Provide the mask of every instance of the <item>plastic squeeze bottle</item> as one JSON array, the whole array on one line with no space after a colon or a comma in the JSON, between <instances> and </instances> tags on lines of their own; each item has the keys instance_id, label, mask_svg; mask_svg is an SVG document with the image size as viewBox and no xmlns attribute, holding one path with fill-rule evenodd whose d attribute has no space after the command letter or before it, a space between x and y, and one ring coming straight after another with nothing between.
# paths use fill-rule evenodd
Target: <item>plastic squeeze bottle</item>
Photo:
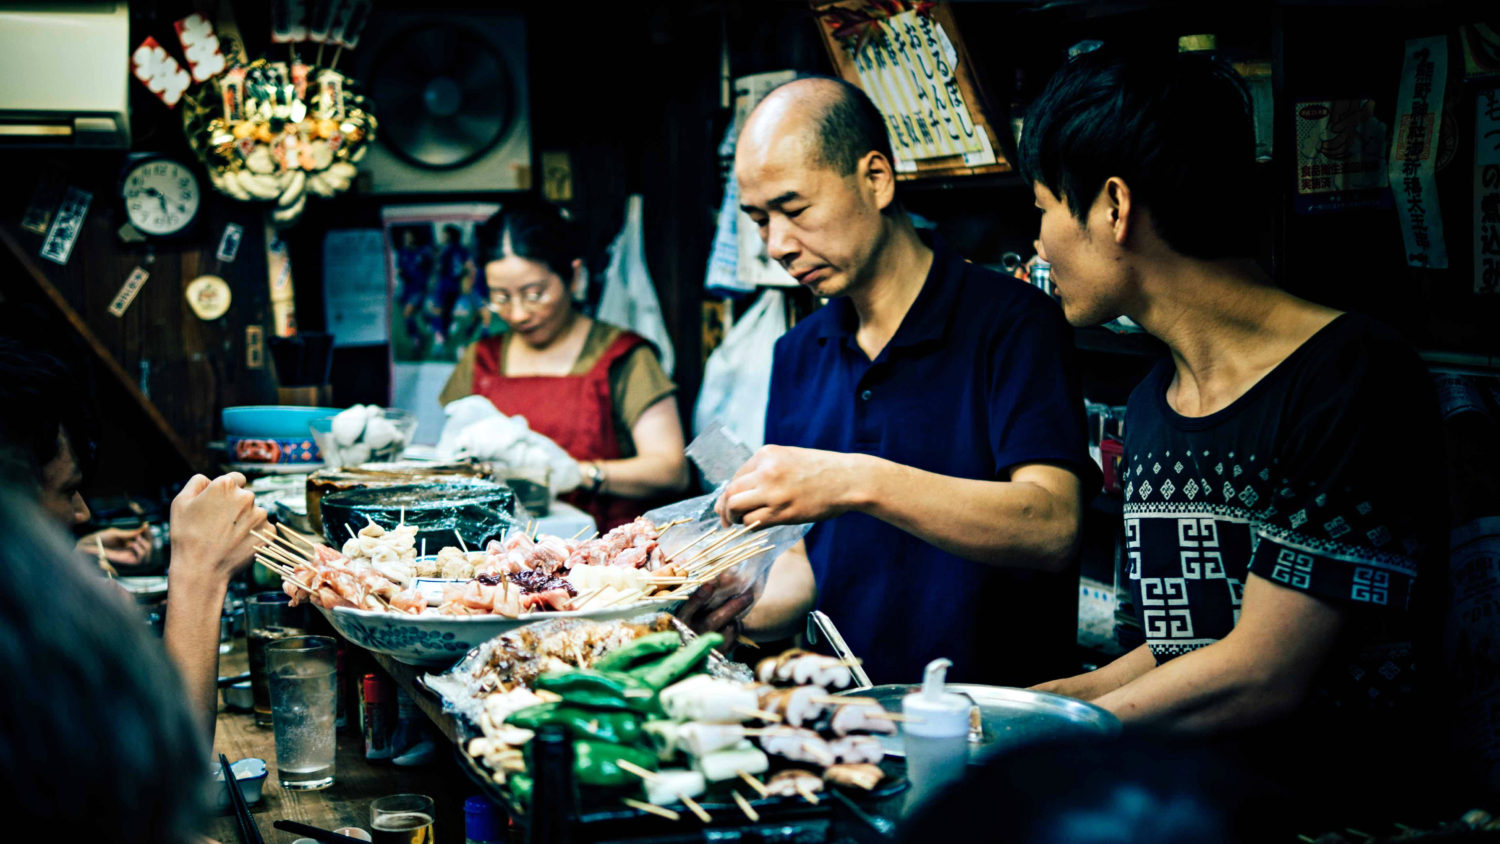
<instances>
[{"instance_id":1,"label":"plastic squeeze bottle","mask_svg":"<svg viewBox=\"0 0 1500 844\"><path fill-rule=\"evenodd\" d=\"M969 698L945 691L945 675L952 662L947 659L935 659L925 667L922 691L905 696L902 701L902 713L907 719L901 723L908 776L912 786L906 802L907 813L949 784L963 778L968 760L969 714L972 704Z\"/></svg>"}]
</instances>

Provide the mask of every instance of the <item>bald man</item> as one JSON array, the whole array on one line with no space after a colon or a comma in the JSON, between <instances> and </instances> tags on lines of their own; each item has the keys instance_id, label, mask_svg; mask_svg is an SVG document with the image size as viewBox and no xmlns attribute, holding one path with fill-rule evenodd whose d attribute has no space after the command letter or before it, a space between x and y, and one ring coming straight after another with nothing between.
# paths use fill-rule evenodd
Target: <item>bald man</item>
<instances>
[{"instance_id":1,"label":"bald man","mask_svg":"<svg viewBox=\"0 0 1500 844\"><path fill-rule=\"evenodd\" d=\"M770 638L793 634L814 607L828 613L876 683L914 682L931 658L952 658L951 677L974 682L1024 684L1067 662L1076 640L1076 579L1065 575L1075 557L1084 490L1097 484L1097 469L1087 455L1083 404L1070 375L1071 335L1059 307L1030 285L967 263L936 237L919 233L897 200L893 157L881 114L860 90L839 80L810 77L777 88L752 112L738 140L735 167L744 209L757 226L771 256L804 286L830 301L776 344L766 424L766 445L735 476L716 505L725 523L817 523L803 542L776 561L762 597L698 594L685 610L703 628L723 627L743 612L746 632Z\"/></svg>"}]
</instances>

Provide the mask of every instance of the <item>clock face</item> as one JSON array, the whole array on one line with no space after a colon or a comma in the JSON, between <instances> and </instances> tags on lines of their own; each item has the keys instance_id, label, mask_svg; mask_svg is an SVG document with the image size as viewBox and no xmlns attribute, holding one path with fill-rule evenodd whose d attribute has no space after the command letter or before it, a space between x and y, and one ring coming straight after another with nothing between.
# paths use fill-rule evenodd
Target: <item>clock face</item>
<instances>
[{"instance_id":1,"label":"clock face","mask_svg":"<svg viewBox=\"0 0 1500 844\"><path fill-rule=\"evenodd\" d=\"M183 230L196 216L200 200L199 184L193 173L183 164L169 160L151 160L135 166L125 178L122 194L129 220L139 230L149 235L171 235Z\"/></svg>"}]
</instances>

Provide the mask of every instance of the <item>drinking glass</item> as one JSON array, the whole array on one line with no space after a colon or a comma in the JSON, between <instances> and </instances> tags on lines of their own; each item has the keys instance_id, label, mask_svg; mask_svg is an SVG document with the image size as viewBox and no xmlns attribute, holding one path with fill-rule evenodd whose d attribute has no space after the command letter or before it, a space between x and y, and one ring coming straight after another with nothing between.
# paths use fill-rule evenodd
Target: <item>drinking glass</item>
<instances>
[{"instance_id":1,"label":"drinking glass","mask_svg":"<svg viewBox=\"0 0 1500 844\"><path fill-rule=\"evenodd\" d=\"M377 799L371 803L371 830L374 844L433 844L434 800L430 797L418 794L399 794Z\"/></svg>"},{"instance_id":2,"label":"drinking glass","mask_svg":"<svg viewBox=\"0 0 1500 844\"><path fill-rule=\"evenodd\" d=\"M247 654L251 680L254 715L256 726L267 727L272 726L271 704L267 680L265 647L268 642L305 634L305 607L290 607L290 597L281 591L256 593L245 601L245 615Z\"/></svg>"},{"instance_id":3,"label":"drinking glass","mask_svg":"<svg viewBox=\"0 0 1500 844\"><path fill-rule=\"evenodd\" d=\"M334 638L319 636L295 636L266 643L265 647L278 773L281 787L292 790L313 790L325 788L334 783L337 649Z\"/></svg>"}]
</instances>

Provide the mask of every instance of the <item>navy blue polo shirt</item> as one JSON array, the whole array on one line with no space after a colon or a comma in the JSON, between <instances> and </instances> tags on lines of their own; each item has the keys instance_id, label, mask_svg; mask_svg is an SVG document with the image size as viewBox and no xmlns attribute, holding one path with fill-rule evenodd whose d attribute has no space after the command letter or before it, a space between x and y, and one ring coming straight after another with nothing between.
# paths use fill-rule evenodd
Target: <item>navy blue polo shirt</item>
<instances>
[{"instance_id":1,"label":"navy blue polo shirt","mask_svg":"<svg viewBox=\"0 0 1500 844\"><path fill-rule=\"evenodd\" d=\"M857 316L848 298L836 298L777 340L766 420L766 443L872 455L949 477L1006 481L1013 466L1041 462L1061 464L1080 475L1090 496L1097 485L1097 469L1088 456L1083 404L1072 371L1072 335L1059 307L1038 290L1018 280L968 263L933 237L934 261L921 291L892 339L873 361L856 345ZM814 526L805 541L819 590L817 607L829 615L875 683L918 682L928 660L948 656L953 680L1012 685L1029 684L1062 675L1076 642L1077 577L998 567L961 559L871 516L850 512Z\"/></svg>"}]
</instances>

